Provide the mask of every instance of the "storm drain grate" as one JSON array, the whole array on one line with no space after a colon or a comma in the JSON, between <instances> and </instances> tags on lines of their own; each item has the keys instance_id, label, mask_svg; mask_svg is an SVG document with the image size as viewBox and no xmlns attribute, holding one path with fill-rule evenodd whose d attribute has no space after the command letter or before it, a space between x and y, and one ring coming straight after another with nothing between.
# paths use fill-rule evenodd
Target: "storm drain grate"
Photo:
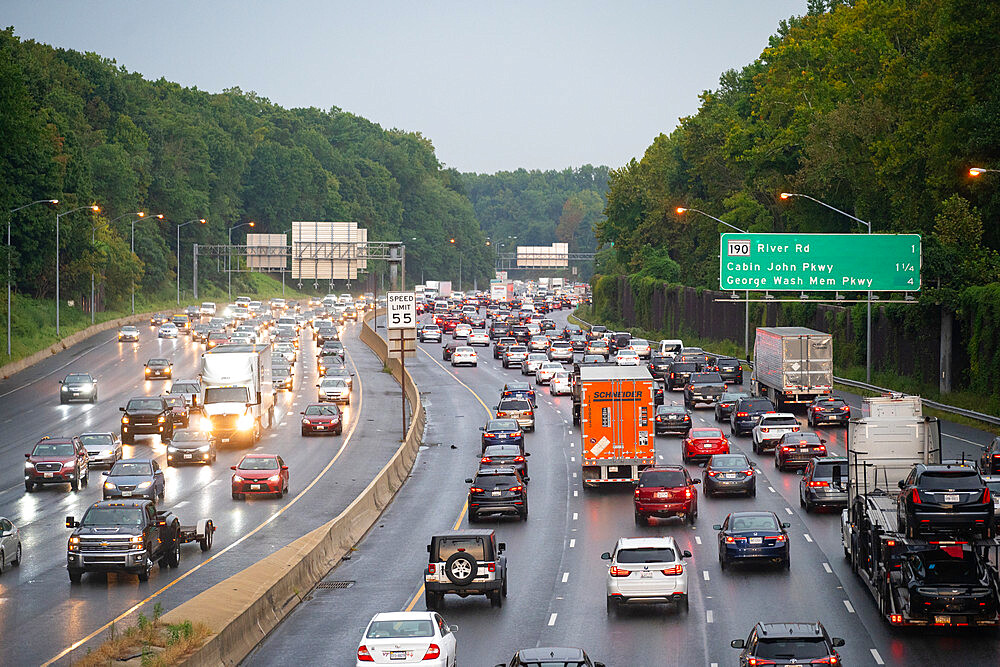
<instances>
[{"instance_id":1,"label":"storm drain grate","mask_svg":"<svg viewBox=\"0 0 1000 667\"><path fill-rule=\"evenodd\" d=\"M316 586L316 590L337 590L350 588L352 586L357 582L353 581L321 581Z\"/></svg>"}]
</instances>

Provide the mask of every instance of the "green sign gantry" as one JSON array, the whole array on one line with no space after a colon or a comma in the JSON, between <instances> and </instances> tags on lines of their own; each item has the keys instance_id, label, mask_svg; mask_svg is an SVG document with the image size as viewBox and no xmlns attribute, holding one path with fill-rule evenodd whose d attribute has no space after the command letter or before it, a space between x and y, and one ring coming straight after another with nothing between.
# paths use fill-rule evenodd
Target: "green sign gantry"
<instances>
[{"instance_id":1,"label":"green sign gantry","mask_svg":"<svg viewBox=\"0 0 1000 667\"><path fill-rule=\"evenodd\" d=\"M720 285L722 290L815 291L920 291L921 235L846 234L723 233L721 237L720 264Z\"/></svg>"}]
</instances>

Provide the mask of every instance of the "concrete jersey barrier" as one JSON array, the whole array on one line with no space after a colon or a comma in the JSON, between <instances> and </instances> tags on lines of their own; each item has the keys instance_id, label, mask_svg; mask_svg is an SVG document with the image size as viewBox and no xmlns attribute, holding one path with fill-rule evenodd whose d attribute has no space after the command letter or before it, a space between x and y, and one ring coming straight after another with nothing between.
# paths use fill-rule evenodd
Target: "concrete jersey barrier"
<instances>
[{"instance_id":1,"label":"concrete jersey barrier","mask_svg":"<svg viewBox=\"0 0 1000 667\"><path fill-rule=\"evenodd\" d=\"M402 375L399 361L388 359L387 343L367 323L376 315L370 313L364 318L360 338L392 371L393 375L402 385L411 406L411 422L401 446L360 495L338 516L257 563L215 585L165 614L162 619L168 623L178 623L186 620L203 622L215 632L204 645L182 663L189 666L216 665L236 665L303 600L305 596L371 528L407 478L414 463L424 430L425 416L418 390L409 373Z\"/></svg>"}]
</instances>

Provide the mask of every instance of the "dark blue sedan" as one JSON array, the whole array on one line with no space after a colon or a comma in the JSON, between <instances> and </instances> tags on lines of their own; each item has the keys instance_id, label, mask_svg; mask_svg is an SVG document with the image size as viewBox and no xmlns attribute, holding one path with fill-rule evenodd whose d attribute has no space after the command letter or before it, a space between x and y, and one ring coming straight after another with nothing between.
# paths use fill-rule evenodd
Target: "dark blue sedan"
<instances>
[{"instance_id":1,"label":"dark blue sedan","mask_svg":"<svg viewBox=\"0 0 1000 667\"><path fill-rule=\"evenodd\" d=\"M490 419L485 426L479 429L483 431L482 440L482 451L485 451L486 447L492 445L517 445L524 449L524 439L523 432L516 419L502 419Z\"/></svg>"},{"instance_id":2,"label":"dark blue sedan","mask_svg":"<svg viewBox=\"0 0 1000 667\"><path fill-rule=\"evenodd\" d=\"M713 529L718 530L719 560L722 569L735 562L745 561L772 562L788 570L790 563L789 540L786 530L791 524L781 522L773 512L764 511L730 512L722 525L715 525Z\"/></svg>"},{"instance_id":3,"label":"dark blue sedan","mask_svg":"<svg viewBox=\"0 0 1000 667\"><path fill-rule=\"evenodd\" d=\"M158 497L162 499L164 495L165 484L164 475L157 461L153 459L122 459L115 463L109 471L102 473L105 479L103 486L103 500L122 498L147 498L155 502Z\"/></svg>"}]
</instances>

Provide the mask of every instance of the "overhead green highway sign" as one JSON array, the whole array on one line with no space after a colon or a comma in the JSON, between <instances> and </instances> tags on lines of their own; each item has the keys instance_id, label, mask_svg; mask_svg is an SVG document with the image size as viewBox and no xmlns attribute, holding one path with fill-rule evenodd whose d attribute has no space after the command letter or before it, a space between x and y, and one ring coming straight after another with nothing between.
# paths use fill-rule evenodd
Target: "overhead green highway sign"
<instances>
[{"instance_id":1,"label":"overhead green highway sign","mask_svg":"<svg viewBox=\"0 0 1000 667\"><path fill-rule=\"evenodd\" d=\"M720 287L724 290L812 291L920 291L921 235L846 234L723 233L721 237L720 266Z\"/></svg>"}]
</instances>

